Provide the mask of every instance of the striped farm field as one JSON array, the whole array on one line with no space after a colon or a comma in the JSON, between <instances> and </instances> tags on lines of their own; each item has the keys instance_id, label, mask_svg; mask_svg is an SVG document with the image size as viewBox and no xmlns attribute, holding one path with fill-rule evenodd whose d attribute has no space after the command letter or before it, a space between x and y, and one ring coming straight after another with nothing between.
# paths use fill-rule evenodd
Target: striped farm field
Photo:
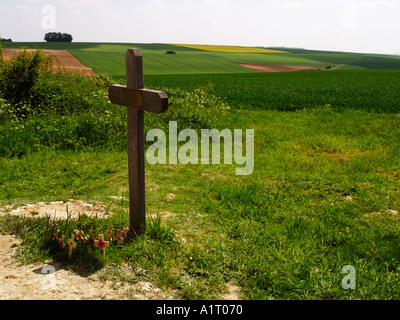
<instances>
[{"instance_id":1,"label":"striped farm field","mask_svg":"<svg viewBox=\"0 0 400 320\"><path fill-rule=\"evenodd\" d=\"M142 50L145 75L207 74L224 74L259 73L242 65L257 65L294 66L308 66L322 68L329 66L332 70L343 69L400 69L400 56L341 52L317 51L298 49L273 48L269 49L219 45L179 45L148 43L77 43L15 42L2 44L3 49L17 49L22 47L30 49L40 48L46 50L67 50L84 65L92 69L98 74L105 74L116 79L125 79L125 53L130 48L138 48ZM165 54L172 51L176 54ZM253 52L245 52L245 50L253 50Z\"/></svg>"},{"instance_id":2,"label":"striped farm field","mask_svg":"<svg viewBox=\"0 0 400 320\"><path fill-rule=\"evenodd\" d=\"M268 49L264 48L256 47L232 46L226 45L205 45L185 44L170 44L175 46L194 49L212 52L220 52L243 53L290 53L284 51Z\"/></svg>"}]
</instances>

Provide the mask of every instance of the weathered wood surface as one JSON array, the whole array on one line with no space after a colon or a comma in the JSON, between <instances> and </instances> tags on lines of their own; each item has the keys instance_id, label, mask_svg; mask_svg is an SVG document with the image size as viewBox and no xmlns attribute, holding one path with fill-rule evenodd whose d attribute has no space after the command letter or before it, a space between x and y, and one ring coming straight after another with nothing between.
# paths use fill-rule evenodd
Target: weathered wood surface
<instances>
[{"instance_id":1,"label":"weathered wood surface","mask_svg":"<svg viewBox=\"0 0 400 320\"><path fill-rule=\"evenodd\" d=\"M126 64L127 86L113 85L109 88L109 98L111 102L118 105L122 105L127 107L128 121L128 151L129 173L129 194L131 231L138 235L144 233L146 224L145 205L145 156L144 111L159 113L167 111L168 107L168 97L164 92L152 90L144 89L143 78L143 58L140 49L128 49L126 56Z\"/></svg>"},{"instance_id":2,"label":"weathered wood surface","mask_svg":"<svg viewBox=\"0 0 400 320\"><path fill-rule=\"evenodd\" d=\"M118 85L114 85L110 87L109 94L109 98L112 103L119 105L138 108L145 111L156 113L162 113L167 111L168 107L168 96L164 92L160 91L146 89L134 90L129 90L126 86Z\"/></svg>"}]
</instances>

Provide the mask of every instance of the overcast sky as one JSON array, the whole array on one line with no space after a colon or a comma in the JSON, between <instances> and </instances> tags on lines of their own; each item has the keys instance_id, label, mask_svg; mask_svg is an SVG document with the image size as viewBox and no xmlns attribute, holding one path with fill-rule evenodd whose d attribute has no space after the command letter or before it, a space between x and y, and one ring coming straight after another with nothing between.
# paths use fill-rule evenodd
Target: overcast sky
<instances>
[{"instance_id":1,"label":"overcast sky","mask_svg":"<svg viewBox=\"0 0 400 320\"><path fill-rule=\"evenodd\" d=\"M330 0L159 0L0 0L0 37L11 38L15 41L43 41L45 33L55 31L73 34L74 42L112 42L157 43L222 44L252 46L280 46L327 50L361 52L386 53L391 54L400 53L400 0L362 0L358 1Z\"/></svg>"}]
</instances>

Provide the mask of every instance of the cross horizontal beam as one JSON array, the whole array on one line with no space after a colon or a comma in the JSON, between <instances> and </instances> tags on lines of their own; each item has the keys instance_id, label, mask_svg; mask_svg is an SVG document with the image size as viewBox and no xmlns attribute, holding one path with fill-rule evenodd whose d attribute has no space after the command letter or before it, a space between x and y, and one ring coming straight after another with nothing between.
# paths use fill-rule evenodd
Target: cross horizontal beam
<instances>
[{"instance_id":1,"label":"cross horizontal beam","mask_svg":"<svg viewBox=\"0 0 400 320\"><path fill-rule=\"evenodd\" d=\"M168 97L165 92L153 90L145 89L132 90L125 86L119 85L112 85L109 89L109 97L110 101L114 104L119 105L138 108L145 111L156 113L165 113L168 109Z\"/></svg>"}]
</instances>

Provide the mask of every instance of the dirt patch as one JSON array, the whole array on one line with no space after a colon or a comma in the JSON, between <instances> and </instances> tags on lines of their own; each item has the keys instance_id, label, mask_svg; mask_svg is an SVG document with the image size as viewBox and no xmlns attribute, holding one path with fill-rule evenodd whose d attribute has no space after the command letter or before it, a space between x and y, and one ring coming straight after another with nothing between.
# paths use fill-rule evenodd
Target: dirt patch
<instances>
[{"instance_id":1,"label":"dirt patch","mask_svg":"<svg viewBox=\"0 0 400 320\"><path fill-rule=\"evenodd\" d=\"M308 66L286 65L280 65L258 64L254 64L234 63L236 64L253 70L255 71L268 73L266 72L288 72L304 70L318 70L325 69L325 67L321 66Z\"/></svg>"},{"instance_id":2,"label":"dirt patch","mask_svg":"<svg viewBox=\"0 0 400 320\"><path fill-rule=\"evenodd\" d=\"M90 272L75 272L71 270L59 263L55 262L44 264L18 265L18 261L13 257L16 249L19 243L13 236L3 235L0 238L0 300L92 300L96 299L109 300L117 300L130 299L147 300L172 299L159 289L154 287L151 283L147 282L130 283L118 281L102 280L102 274L108 270L101 270L91 274ZM134 272L128 268L125 268L126 277L134 277Z\"/></svg>"},{"instance_id":3,"label":"dirt patch","mask_svg":"<svg viewBox=\"0 0 400 320\"><path fill-rule=\"evenodd\" d=\"M128 266L112 266L110 272L109 267L99 270L86 270L82 268L76 271L56 261L44 263L25 265L20 264L15 254L20 242L14 236L6 235L0 235L0 300L90 300L97 299L112 300L131 299L144 300L173 299L150 283L145 281L134 283L130 281L124 281L120 278L109 280L108 274L112 273L123 274L123 279L135 279L137 273ZM67 215L71 218L76 218L81 214L100 217L111 213L101 204L92 204L76 200L70 200L66 202L41 202L27 205L17 208L11 206L3 207L0 215L10 215L34 217L44 217L49 216L55 219L66 219Z\"/></svg>"},{"instance_id":4,"label":"dirt patch","mask_svg":"<svg viewBox=\"0 0 400 320\"><path fill-rule=\"evenodd\" d=\"M54 202L41 202L33 204L30 204L14 209L7 207L7 209L0 210L0 216L5 214L41 218L50 216L52 218L56 220L58 219L77 218L81 215L84 214L88 216L101 218L110 214L111 214L106 207L99 204L94 205L83 201L74 200L70 200L67 202L60 201Z\"/></svg>"},{"instance_id":5,"label":"dirt patch","mask_svg":"<svg viewBox=\"0 0 400 320\"><path fill-rule=\"evenodd\" d=\"M240 295L240 288L231 283L228 283L227 285L227 289L226 293L223 294L222 297L223 300L241 300Z\"/></svg>"},{"instance_id":6,"label":"dirt patch","mask_svg":"<svg viewBox=\"0 0 400 320\"><path fill-rule=\"evenodd\" d=\"M92 69L87 67L84 65L70 53L66 50L42 50L45 55L53 55L57 57L57 59L53 59L53 70L56 71L69 72L81 74L87 76L98 76ZM8 61L17 56L22 49L3 49L4 53L4 57L6 61ZM34 52L34 49L28 49L27 52Z\"/></svg>"},{"instance_id":7,"label":"dirt patch","mask_svg":"<svg viewBox=\"0 0 400 320\"><path fill-rule=\"evenodd\" d=\"M396 210L389 209L384 212L375 212L367 213L363 216L369 217L376 216L381 216L386 215L395 217L400 215L400 211Z\"/></svg>"},{"instance_id":8,"label":"dirt patch","mask_svg":"<svg viewBox=\"0 0 400 320\"><path fill-rule=\"evenodd\" d=\"M122 300L127 299L132 300L169 300L174 298L174 291L164 291L147 281L135 282L131 280L136 278L141 271L135 270L125 264L108 266L99 270L89 270L82 267L77 270L56 261L26 265L21 265L16 256L16 252L21 242L13 236L7 235L0 235L0 300ZM45 217L49 216L56 219L66 219L68 210L68 216L77 218L81 214L98 216L111 214L104 205L87 203L83 201L70 200L66 202L42 202L25 205L17 208L9 205L0 207L0 215L12 215L34 217ZM222 293L221 298L225 300L240 300L240 288L229 282L226 291ZM173 216L173 212L162 212L161 216L165 218ZM186 239L182 238L183 243L187 243ZM174 198L171 193L168 197ZM149 214L149 218L155 218Z\"/></svg>"}]
</instances>

